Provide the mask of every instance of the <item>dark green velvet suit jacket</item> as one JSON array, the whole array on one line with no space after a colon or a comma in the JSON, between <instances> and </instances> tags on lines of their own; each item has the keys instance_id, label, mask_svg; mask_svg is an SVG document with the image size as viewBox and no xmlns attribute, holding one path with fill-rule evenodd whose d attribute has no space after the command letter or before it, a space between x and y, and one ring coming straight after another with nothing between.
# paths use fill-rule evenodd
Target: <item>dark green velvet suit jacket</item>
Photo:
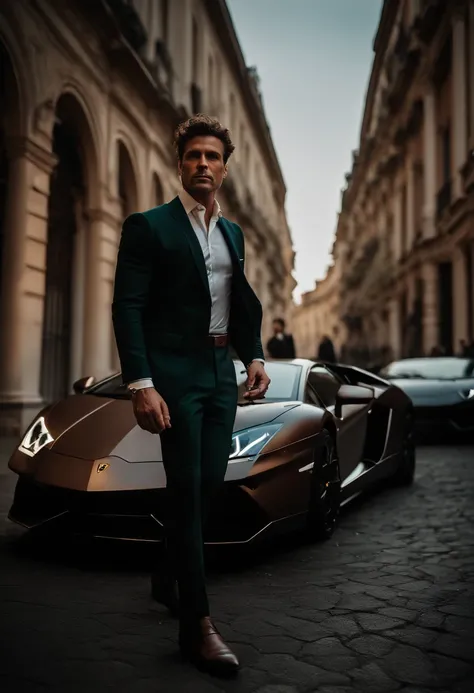
<instances>
[{"instance_id":1,"label":"dark green velvet suit jacket","mask_svg":"<svg viewBox=\"0 0 474 693\"><path fill-rule=\"evenodd\" d=\"M177 196L171 202L142 213L131 214L124 222L118 255L112 309L113 324L122 370L123 381L127 383L143 378L152 378L157 388L164 377L168 356L174 353L186 355L191 359L197 350L205 346L210 324L211 300L203 254L198 240L180 200ZM244 236L239 226L222 217L218 223L230 251L233 264L233 277L229 331L230 341L240 359L246 364L256 358L263 358L261 338L262 307L244 275ZM179 374L169 373L175 379Z\"/></svg>"}]
</instances>

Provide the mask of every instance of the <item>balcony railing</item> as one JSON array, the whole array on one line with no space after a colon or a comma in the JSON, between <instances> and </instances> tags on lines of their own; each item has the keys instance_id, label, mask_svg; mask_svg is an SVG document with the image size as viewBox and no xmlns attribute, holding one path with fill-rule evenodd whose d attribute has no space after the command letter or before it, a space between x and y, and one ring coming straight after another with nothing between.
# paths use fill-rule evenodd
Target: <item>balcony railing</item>
<instances>
[{"instance_id":1,"label":"balcony railing","mask_svg":"<svg viewBox=\"0 0 474 693\"><path fill-rule=\"evenodd\" d=\"M451 201L451 181L448 179L440 189L437 195L437 218L440 218L446 209L450 207Z\"/></svg>"}]
</instances>

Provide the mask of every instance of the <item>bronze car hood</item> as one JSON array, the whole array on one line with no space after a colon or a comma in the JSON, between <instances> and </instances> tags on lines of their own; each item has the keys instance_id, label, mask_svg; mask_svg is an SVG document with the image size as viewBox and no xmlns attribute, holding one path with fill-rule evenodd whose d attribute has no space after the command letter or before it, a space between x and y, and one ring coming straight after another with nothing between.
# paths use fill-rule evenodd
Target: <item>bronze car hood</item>
<instances>
[{"instance_id":1,"label":"bronze car hood","mask_svg":"<svg viewBox=\"0 0 474 693\"><path fill-rule=\"evenodd\" d=\"M114 449L136 425L130 400L99 397L91 395L75 395L67 398L55 405L45 418L46 425L54 440L50 448L56 453L91 460L103 458L111 454Z\"/></svg>"},{"instance_id":2,"label":"bronze car hood","mask_svg":"<svg viewBox=\"0 0 474 693\"><path fill-rule=\"evenodd\" d=\"M45 424L53 440L47 447L56 454L87 460L99 460L113 455L130 462L162 460L160 438L137 427L130 400L126 398L111 398L85 394L70 396L55 404L44 413ZM244 401L238 405L234 426L234 431L268 423L300 404L299 402L269 402L249 403Z\"/></svg>"},{"instance_id":3,"label":"bronze car hood","mask_svg":"<svg viewBox=\"0 0 474 693\"><path fill-rule=\"evenodd\" d=\"M255 403L248 402L241 400L238 405L234 426L234 432L240 431L246 428L272 422L278 417L284 414L291 409L301 405L299 401L287 402L268 402L261 400Z\"/></svg>"}]
</instances>

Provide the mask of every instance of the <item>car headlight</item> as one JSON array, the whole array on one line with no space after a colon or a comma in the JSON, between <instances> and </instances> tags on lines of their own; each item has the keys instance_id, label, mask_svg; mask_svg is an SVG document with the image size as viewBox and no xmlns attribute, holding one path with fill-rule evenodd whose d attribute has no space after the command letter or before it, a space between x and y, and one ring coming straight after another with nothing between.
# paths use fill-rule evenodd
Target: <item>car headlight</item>
<instances>
[{"instance_id":1,"label":"car headlight","mask_svg":"<svg viewBox=\"0 0 474 693\"><path fill-rule=\"evenodd\" d=\"M230 463L239 461L243 458L253 457L257 456L269 441L280 429L283 424L266 424L242 430L235 433L232 438L231 452L228 459Z\"/></svg>"},{"instance_id":2,"label":"car headlight","mask_svg":"<svg viewBox=\"0 0 474 693\"><path fill-rule=\"evenodd\" d=\"M32 457L35 455L44 447L49 443L54 441L54 439L49 432L43 416L38 418L31 424L21 442L18 449L25 454Z\"/></svg>"},{"instance_id":3,"label":"car headlight","mask_svg":"<svg viewBox=\"0 0 474 693\"><path fill-rule=\"evenodd\" d=\"M463 391L460 393L463 398L466 399L470 399L474 398L474 389L470 388L472 389L467 389Z\"/></svg>"}]
</instances>

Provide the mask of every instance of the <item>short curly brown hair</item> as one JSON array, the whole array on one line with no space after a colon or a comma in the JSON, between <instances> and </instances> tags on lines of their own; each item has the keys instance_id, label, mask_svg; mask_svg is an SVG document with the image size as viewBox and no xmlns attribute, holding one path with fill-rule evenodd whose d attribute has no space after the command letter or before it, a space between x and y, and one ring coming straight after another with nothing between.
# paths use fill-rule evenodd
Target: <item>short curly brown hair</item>
<instances>
[{"instance_id":1,"label":"short curly brown hair","mask_svg":"<svg viewBox=\"0 0 474 693\"><path fill-rule=\"evenodd\" d=\"M175 132L174 143L179 161L181 161L183 157L186 143L193 138L199 136L212 136L221 140L224 146L224 153L223 158L225 164L235 149L235 147L230 136L230 131L221 124L216 118L203 114L196 114L178 126Z\"/></svg>"}]
</instances>

